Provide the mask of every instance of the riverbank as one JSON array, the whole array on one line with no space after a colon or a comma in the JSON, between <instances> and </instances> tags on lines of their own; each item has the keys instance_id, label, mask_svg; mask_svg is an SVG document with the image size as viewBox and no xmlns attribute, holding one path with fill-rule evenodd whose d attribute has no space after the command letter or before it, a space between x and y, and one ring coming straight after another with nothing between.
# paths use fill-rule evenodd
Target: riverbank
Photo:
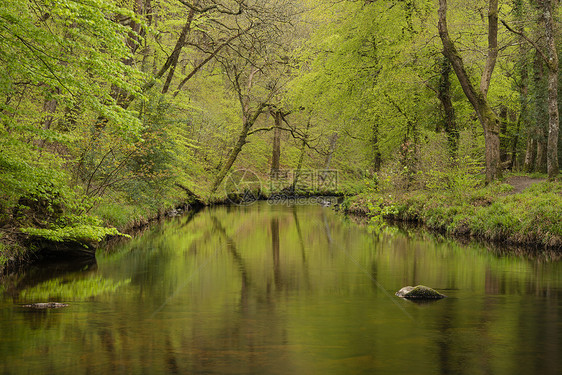
<instances>
[{"instance_id":1,"label":"riverbank","mask_svg":"<svg viewBox=\"0 0 562 375\"><path fill-rule=\"evenodd\" d=\"M458 184L445 188L427 188L401 191L392 184L366 184L356 193L348 195L342 203L343 210L349 213L370 217L372 222L380 225L383 219L419 223L432 230L465 238L469 237L506 244L562 249L562 182L546 182L541 179L524 176L513 176L485 187L478 184L470 186ZM100 205L95 213L102 221L103 227L120 234L105 234L96 241L93 235L85 241L54 241L47 238L32 237L18 232L16 227L8 237L5 230L0 243L0 273L5 268L29 263L49 254L43 250L50 247L91 256L95 255L95 249L117 236L134 234L158 220L199 209L204 203L191 201L191 203L180 203L157 209L130 207L126 205ZM221 204L220 200L211 204Z\"/></svg>"},{"instance_id":2,"label":"riverbank","mask_svg":"<svg viewBox=\"0 0 562 375\"><path fill-rule=\"evenodd\" d=\"M51 258L58 259L89 258L95 257L95 251L100 247L119 238L126 238L138 233L152 224L163 219L196 211L206 205L198 200L190 199L189 202L182 202L161 207L157 209L152 209L148 207L121 205L119 209L115 209L108 205L102 205L95 211L97 227L87 228L83 226L76 228L61 228L56 232L52 229L43 236L40 228L36 233L25 233L20 228L14 227L3 228L0 238L0 274L39 261ZM52 235L61 232L61 238Z\"/></svg>"},{"instance_id":3,"label":"riverbank","mask_svg":"<svg viewBox=\"0 0 562 375\"><path fill-rule=\"evenodd\" d=\"M428 188L409 191L371 190L346 199L343 206L346 212L370 216L376 223L383 219L414 222L420 223L430 229L456 236L472 237L484 240L513 245L521 245L546 248L562 249L562 183L544 181L523 176L512 176L503 181L484 186L458 186L454 188Z\"/></svg>"},{"instance_id":4,"label":"riverbank","mask_svg":"<svg viewBox=\"0 0 562 375\"><path fill-rule=\"evenodd\" d=\"M247 205L257 200L270 200L278 204L288 204L303 200L312 201L312 197L318 197L317 203L332 204L320 196L342 196L342 192L314 192L302 193L286 192L278 194L255 192L256 194L220 196L212 200L205 201L185 187L177 184L182 194L186 196L183 200L169 198L157 205L133 204L122 199L103 199L89 212L77 216L80 225L63 219L68 215L62 206L56 210L50 209L56 205L52 202L38 200L29 204L20 219L15 218L0 230L0 274L45 259L93 258L97 249L105 245L138 233L152 224L165 218L196 212L203 207L211 205L236 204ZM47 217L51 223L34 223L32 219L38 217ZM48 217L44 211L54 211L58 214ZM243 201L249 199L248 203Z\"/></svg>"}]
</instances>

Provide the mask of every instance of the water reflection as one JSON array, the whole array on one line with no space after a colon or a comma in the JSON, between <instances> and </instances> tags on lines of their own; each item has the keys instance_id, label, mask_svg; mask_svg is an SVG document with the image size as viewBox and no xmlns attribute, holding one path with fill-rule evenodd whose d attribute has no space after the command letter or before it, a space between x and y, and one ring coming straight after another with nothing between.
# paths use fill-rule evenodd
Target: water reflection
<instances>
[{"instance_id":1,"label":"water reflection","mask_svg":"<svg viewBox=\"0 0 562 375\"><path fill-rule=\"evenodd\" d=\"M0 300L0 373L85 373L302 374L316 373L445 374L521 374L525 373L558 374L562 368L561 350L562 332L562 266L554 255L501 254L473 244L462 244L407 228L373 233L321 206L272 206L261 204L248 207L215 207L190 218L176 218L98 256L97 264L49 275L35 271L12 276ZM450 297L432 304L419 305L394 297L394 292L405 285L426 284L443 291ZM69 308L28 314L17 305L38 300L59 300L70 304Z\"/></svg>"}]
</instances>

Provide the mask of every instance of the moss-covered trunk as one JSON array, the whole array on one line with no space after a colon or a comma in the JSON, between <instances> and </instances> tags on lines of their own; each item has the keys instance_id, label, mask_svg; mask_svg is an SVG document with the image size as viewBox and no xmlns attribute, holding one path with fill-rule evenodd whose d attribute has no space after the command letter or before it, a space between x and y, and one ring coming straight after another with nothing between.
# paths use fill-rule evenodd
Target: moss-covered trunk
<instances>
[{"instance_id":1,"label":"moss-covered trunk","mask_svg":"<svg viewBox=\"0 0 562 375\"><path fill-rule=\"evenodd\" d=\"M548 49L548 92L549 124L548 133L547 156L547 168L549 179L554 179L559 174L558 149L559 125L558 98L558 64L559 62L556 47L553 13L554 9L557 5L557 1L545 0L543 4L545 23L545 31Z\"/></svg>"},{"instance_id":2,"label":"moss-covered trunk","mask_svg":"<svg viewBox=\"0 0 562 375\"><path fill-rule=\"evenodd\" d=\"M498 50L497 45L498 17L498 0L490 0L488 14L488 54L479 89L474 86L465 68L463 59L458 52L454 43L450 37L447 24L447 0L439 0L439 19L438 26L440 37L443 43L443 52L450 62L458 78L464 93L472 105L476 112L485 134L486 174L486 181L489 182L501 177L500 150L500 142L499 138L500 130L500 126L499 119L490 106L487 100L487 94L493 70L496 62Z\"/></svg>"}]
</instances>

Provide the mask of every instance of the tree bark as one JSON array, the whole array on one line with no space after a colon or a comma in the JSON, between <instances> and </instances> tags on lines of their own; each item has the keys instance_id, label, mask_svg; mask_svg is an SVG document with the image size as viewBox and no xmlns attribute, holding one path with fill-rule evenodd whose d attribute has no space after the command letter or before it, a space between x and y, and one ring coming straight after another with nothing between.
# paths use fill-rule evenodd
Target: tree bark
<instances>
[{"instance_id":1,"label":"tree bark","mask_svg":"<svg viewBox=\"0 0 562 375\"><path fill-rule=\"evenodd\" d=\"M58 106L58 102L56 98L52 97L44 101L43 108L43 112L46 114L42 122L42 129L49 130L54 119L55 114ZM51 90L52 95L61 93L59 88L55 88Z\"/></svg>"},{"instance_id":2,"label":"tree bark","mask_svg":"<svg viewBox=\"0 0 562 375\"><path fill-rule=\"evenodd\" d=\"M529 133L528 135L524 163L524 171L528 173L532 172L534 168L536 152L537 144L534 134Z\"/></svg>"},{"instance_id":3,"label":"tree bark","mask_svg":"<svg viewBox=\"0 0 562 375\"><path fill-rule=\"evenodd\" d=\"M482 76L479 91L472 83L464 66L463 60L450 37L448 30L446 17L447 11L447 0L439 0L439 9L438 13L439 17L438 27L440 36L444 48L443 52L450 62L458 78L464 93L476 112L483 129L485 137L486 171L486 180L488 183L500 177L501 177L500 150L500 142L499 138L500 128L500 124L498 118L490 106L487 99L487 94L491 78L497 57L498 5L498 0L489 0L488 23L488 55L484 71Z\"/></svg>"},{"instance_id":4,"label":"tree bark","mask_svg":"<svg viewBox=\"0 0 562 375\"><path fill-rule=\"evenodd\" d=\"M246 140L249 131L255 122L264 110L266 106L265 104L261 104L255 112L245 120L237 141L234 147L230 152L228 157L225 163L222 167L219 173L216 177L212 186L210 193L214 194L230 170L237 158L244 145L246 144Z\"/></svg>"},{"instance_id":5,"label":"tree bark","mask_svg":"<svg viewBox=\"0 0 562 375\"><path fill-rule=\"evenodd\" d=\"M331 138L328 153L325 160L324 169L330 169L331 162L332 158L333 155L336 150L337 142L339 137L339 133L334 133Z\"/></svg>"},{"instance_id":6,"label":"tree bark","mask_svg":"<svg viewBox=\"0 0 562 375\"><path fill-rule=\"evenodd\" d=\"M508 158L508 150L510 143L507 132L508 128L509 119L508 118L508 109L504 104L500 105L498 116L500 120L500 160L503 166L507 162Z\"/></svg>"},{"instance_id":7,"label":"tree bark","mask_svg":"<svg viewBox=\"0 0 562 375\"><path fill-rule=\"evenodd\" d=\"M536 50L534 60L534 78L533 82L534 104L534 128L532 133L535 138L535 145L536 153L534 156L534 160L533 167L528 171L542 172L542 173L546 172L546 150L547 146L546 129L546 117L547 115L546 100L544 96L544 92L547 91L544 85L544 63L538 50Z\"/></svg>"},{"instance_id":8,"label":"tree bark","mask_svg":"<svg viewBox=\"0 0 562 375\"><path fill-rule=\"evenodd\" d=\"M542 74L542 70L539 57L544 61L548 69L548 138L546 141L545 130L542 124L540 113L542 103L540 95L536 94L536 105L535 112L537 115L537 156L535 162L537 170L544 171L544 164L546 164L548 174L550 180L556 178L559 172L558 151L559 125L558 94L558 78L559 62L556 49L555 28L553 17L553 13L558 5L558 0L542 0L537 2L539 10L542 6L542 18L545 24L546 54L538 43L526 37L522 31L516 31L511 28L504 22L504 24L510 31L519 35L532 45L535 49L536 53L535 62L535 81L537 94L540 91L537 76ZM544 161L546 155L546 163Z\"/></svg>"},{"instance_id":9,"label":"tree bark","mask_svg":"<svg viewBox=\"0 0 562 375\"><path fill-rule=\"evenodd\" d=\"M280 142L281 130L280 130L282 123L282 115L280 111L276 111L271 113L274 119L275 123L273 138L272 163L271 161L271 172L272 174L279 171L280 167L280 159L281 149Z\"/></svg>"},{"instance_id":10,"label":"tree bark","mask_svg":"<svg viewBox=\"0 0 562 375\"><path fill-rule=\"evenodd\" d=\"M308 136L309 131L311 123L311 118L309 118L304 135L302 141L299 158L294 176L292 187L292 191L294 192L296 188L296 186L298 182L298 177L300 174L304 160L305 153Z\"/></svg>"},{"instance_id":11,"label":"tree bark","mask_svg":"<svg viewBox=\"0 0 562 375\"><path fill-rule=\"evenodd\" d=\"M195 8L190 8L190 9L186 23L182 29L182 30L171 55L169 56L161 70L157 73L156 78L159 78L163 76L165 72L169 69L167 77L162 90L162 95L168 92L182 49L186 45L189 34L191 30L191 26L195 13Z\"/></svg>"},{"instance_id":12,"label":"tree bark","mask_svg":"<svg viewBox=\"0 0 562 375\"><path fill-rule=\"evenodd\" d=\"M558 100L558 66L559 62L556 47L554 24L552 15L554 6L556 6L556 0L543 0L545 24L545 30L548 52L548 94L549 122L548 133L547 156L547 166L548 178L551 180L557 177L559 172L558 151L559 123Z\"/></svg>"},{"instance_id":13,"label":"tree bark","mask_svg":"<svg viewBox=\"0 0 562 375\"><path fill-rule=\"evenodd\" d=\"M547 170L546 166L547 164L547 144L545 130L541 123L537 128L536 135L537 133L536 148L536 152L534 170L536 172L545 173Z\"/></svg>"},{"instance_id":14,"label":"tree bark","mask_svg":"<svg viewBox=\"0 0 562 375\"><path fill-rule=\"evenodd\" d=\"M451 97L451 83L450 79L451 65L448 59L445 56L442 61L439 86L437 91L438 97L444 110L444 129L447 137L448 149L450 157L454 159L458 156L459 132L457 127L455 113Z\"/></svg>"}]
</instances>

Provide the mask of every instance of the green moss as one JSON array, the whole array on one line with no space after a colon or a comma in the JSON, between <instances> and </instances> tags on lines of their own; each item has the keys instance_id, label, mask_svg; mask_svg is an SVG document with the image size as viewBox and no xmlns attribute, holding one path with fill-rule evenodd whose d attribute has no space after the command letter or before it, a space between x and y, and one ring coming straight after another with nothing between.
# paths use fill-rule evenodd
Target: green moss
<instances>
[{"instance_id":1,"label":"green moss","mask_svg":"<svg viewBox=\"0 0 562 375\"><path fill-rule=\"evenodd\" d=\"M97 227L85 225L81 225L81 226L50 229L30 228L22 228L22 232L35 237L39 237L56 242L73 241L81 243L97 243L103 240L106 236L125 235L121 233L115 228Z\"/></svg>"},{"instance_id":2,"label":"green moss","mask_svg":"<svg viewBox=\"0 0 562 375\"><path fill-rule=\"evenodd\" d=\"M401 298L413 299L439 299L447 297L433 289L423 285L418 285L414 287L409 286L403 288L395 294Z\"/></svg>"},{"instance_id":3,"label":"green moss","mask_svg":"<svg viewBox=\"0 0 562 375\"><path fill-rule=\"evenodd\" d=\"M485 187L475 187L453 192L450 188L436 189L421 189L401 194L393 192L394 211L388 216L401 220L420 221L430 228L453 234L469 235L491 240L515 243L558 247L562 246L562 182L544 182L535 184L521 193L513 193L512 186L497 182ZM383 199L389 192L364 194L358 198L350 199L348 205L360 213L362 205L368 207L366 203Z\"/></svg>"}]
</instances>

